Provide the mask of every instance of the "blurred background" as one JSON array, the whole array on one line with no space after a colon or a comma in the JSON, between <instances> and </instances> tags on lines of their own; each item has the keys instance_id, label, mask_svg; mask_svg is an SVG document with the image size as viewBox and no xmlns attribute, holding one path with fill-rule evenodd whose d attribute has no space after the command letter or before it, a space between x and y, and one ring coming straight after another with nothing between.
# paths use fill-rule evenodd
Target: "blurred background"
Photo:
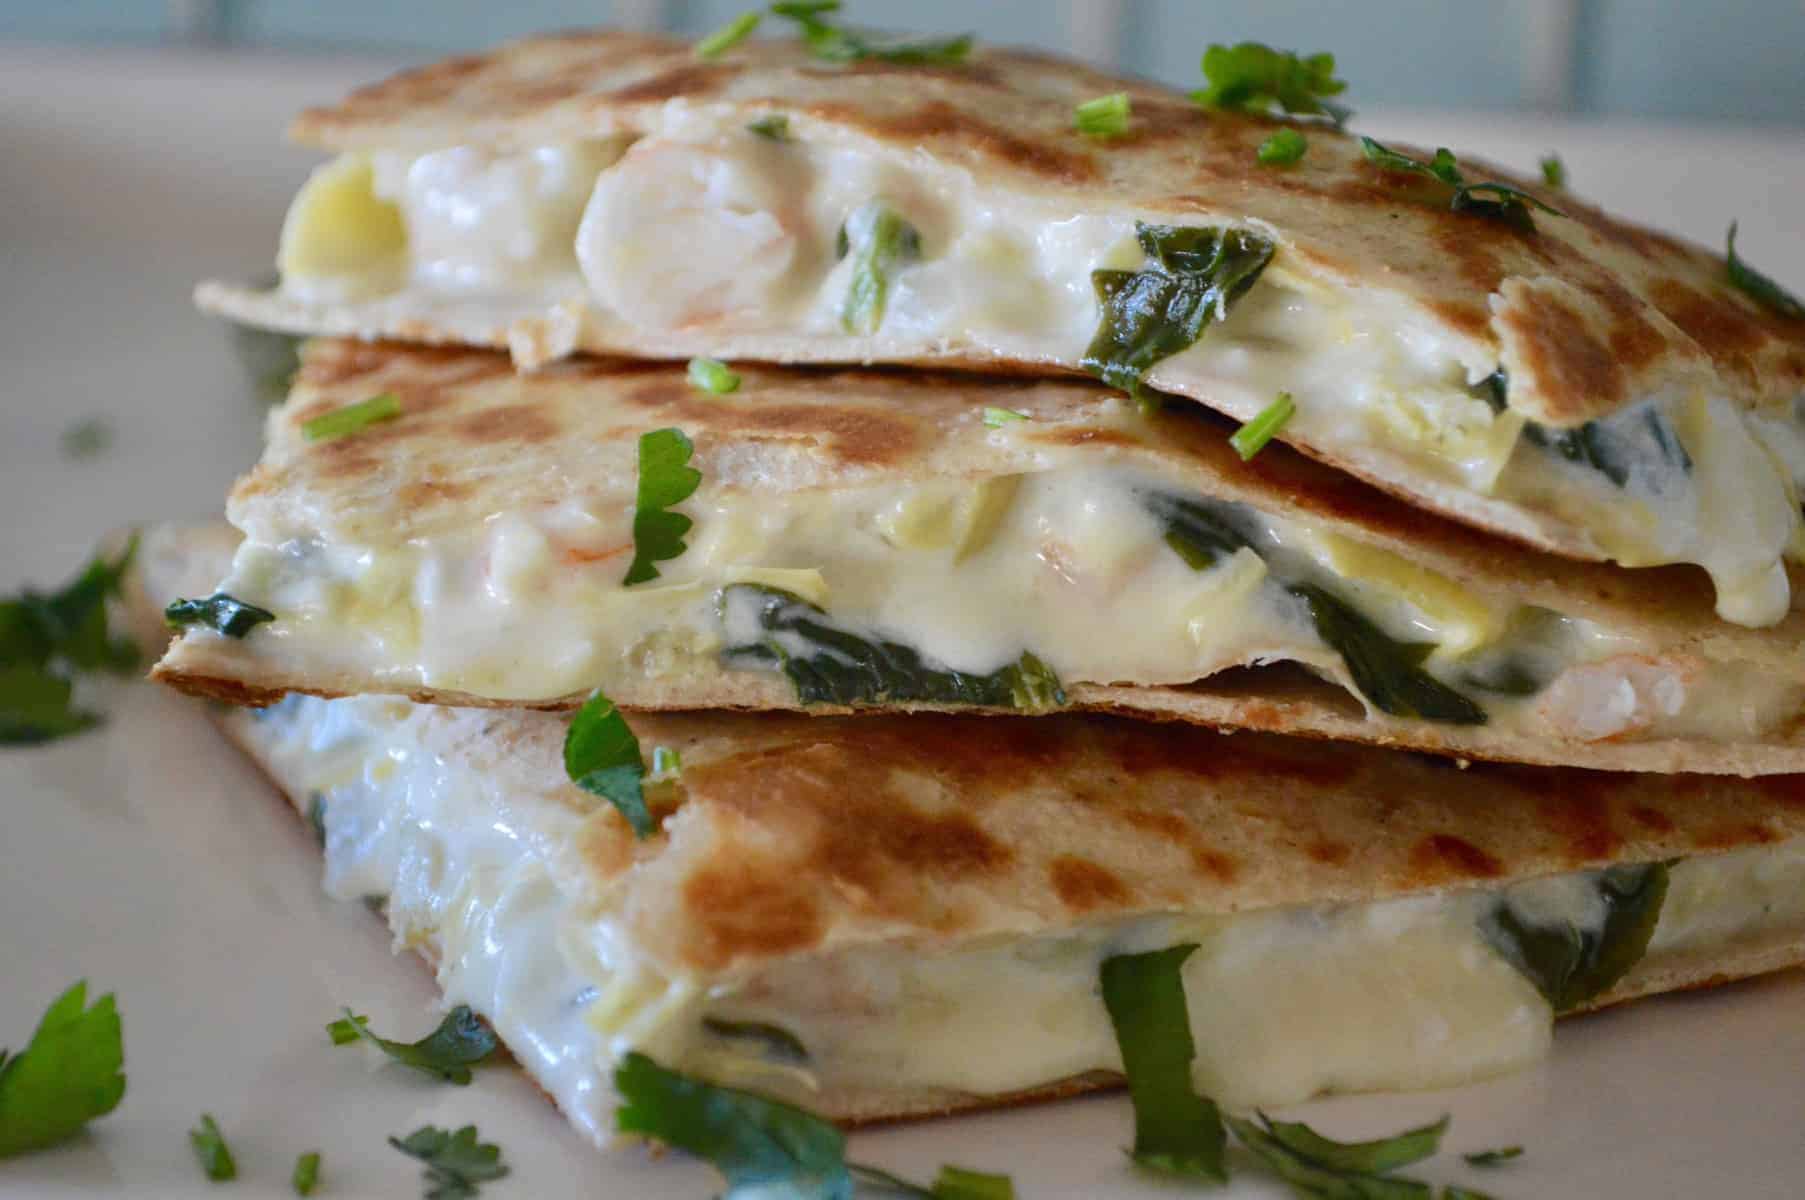
<instances>
[{"instance_id":1,"label":"blurred background","mask_svg":"<svg viewBox=\"0 0 1805 1200\"><path fill-rule=\"evenodd\" d=\"M1258 40L1300 50L1333 49L1358 106L1446 111L1531 111L1663 119L1750 122L1805 127L1805 0L1307 0L850 0L850 19L901 29L974 32L987 41L1053 47L1166 81L1186 84L1197 78L1200 49L1210 41ZM328 53L350 49L406 60L479 47L528 30L599 24L703 33L754 5L742 0L196 0L0 0L0 40L162 42Z\"/></svg>"}]
</instances>

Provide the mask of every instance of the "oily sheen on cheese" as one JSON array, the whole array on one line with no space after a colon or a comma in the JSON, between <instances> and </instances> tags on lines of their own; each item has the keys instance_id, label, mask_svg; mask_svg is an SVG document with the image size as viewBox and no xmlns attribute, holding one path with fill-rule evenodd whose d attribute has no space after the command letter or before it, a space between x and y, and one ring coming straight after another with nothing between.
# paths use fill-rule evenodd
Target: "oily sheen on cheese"
<instances>
[{"instance_id":1,"label":"oily sheen on cheese","mask_svg":"<svg viewBox=\"0 0 1805 1200\"><path fill-rule=\"evenodd\" d=\"M856 263L834 252L848 215L873 202L888 206L920 233L921 258L892 270L878 330L856 340L856 357L870 362L955 348L1019 363L1074 364L1100 319L1091 272L1141 267L1134 221L995 194L973 175L929 161L889 156L830 137L771 138L676 107L656 134L501 150L459 145L422 154L357 152L321 168L296 200L283 234L282 292L309 304L352 300L397 317L416 309L463 314L470 325L503 330L518 354L554 358L576 346L580 328L616 328L674 349L699 329L730 354L738 339L781 333L810 348L797 357L846 357L843 305ZM1284 244L1252 290L1192 347L1154 366L1148 382L1208 396L1213 407L1245 420L1288 391L1297 410L1283 437L1342 448L1371 479L1413 471L1519 511L1520 536L1556 540L1630 566L1696 562L1712 575L1723 619L1760 627L1781 619L1790 599L1782 558L1800 539L1800 462L1786 451L1804 435L1795 407L1752 415L1701 387L1667 390L1596 426L1616 447L1612 476L1529 435L1522 415L1486 402L1483 383L1499 369L1380 290L1357 295L1324 282L1287 256ZM1634 433L1650 420L1673 432L1685 457L1636 454Z\"/></svg>"},{"instance_id":2,"label":"oily sheen on cheese","mask_svg":"<svg viewBox=\"0 0 1805 1200\"><path fill-rule=\"evenodd\" d=\"M399 944L431 946L448 1003L467 1003L484 1015L578 1125L599 1143L609 1136L607 1074L619 1055L637 1049L674 1068L806 1103L820 1088L941 1089L978 1096L1006 1094L1121 1065L1095 982L1105 956L1197 943L1185 968L1199 1088L1234 1108L1286 1104L1325 1092L1446 1086L1519 1068L1547 1052L1552 1014L1538 990L1484 942L1477 915L1501 895L1526 918L1594 930L1605 917L1587 873L1379 900L1206 914L1179 911L998 936L935 951L878 943L711 974L667 975L634 942L616 899L598 910L572 890L567 864L585 815L578 809L514 814L517 798L484 773L428 748L419 737L430 710L399 701L295 699L271 711L228 718L299 800L317 792L325 808L326 888L340 898L383 896ZM1805 847L1793 840L1679 861L1642 968L1658 976L1669 961L1805 928ZM774 1024L805 1045L806 1063L779 1062L717 1032L723 1022Z\"/></svg>"}]
</instances>

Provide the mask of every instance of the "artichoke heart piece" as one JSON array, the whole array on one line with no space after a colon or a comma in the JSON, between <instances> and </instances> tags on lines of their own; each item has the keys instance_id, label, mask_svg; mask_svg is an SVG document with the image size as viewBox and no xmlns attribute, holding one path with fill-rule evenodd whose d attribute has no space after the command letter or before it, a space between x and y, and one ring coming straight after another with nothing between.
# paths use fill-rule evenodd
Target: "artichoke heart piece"
<instances>
[{"instance_id":1,"label":"artichoke heart piece","mask_svg":"<svg viewBox=\"0 0 1805 1200\"><path fill-rule=\"evenodd\" d=\"M398 284L406 266L407 235L399 207L376 196L373 162L367 154L345 154L315 169L290 206L281 229L277 266L286 285L330 282L348 298L375 294Z\"/></svg>"},{"instance_id":2,"label":"artichoke heart piece","mask_svg":"<svg viewBox=\"0 0 1805 1200\"><path fill-rule=\"evenodd\" d=\"M1454 580L1388 551L1334 533L1320 532L1313 536L1309 549L1317 561L1340 578L1372 589L1419 611L1436 629L1437 655L1449 658L1459 658L1497 640L1505 632L1514 606L1485 600Z\"/></svg>"},{"instance_id":3,"label":"artichoke heart piece","mask_svg":"<svg viewBox=\"0 0 1805 1200\"><path fill-rule=\"evenodd\" d=\"M974 481L942 481L921 486L877 514L876 523L881 534L892 546L922 550L951 549L955 565L980 552L992 539L1013 502L1021 482L1021 475L1010 475Z\"/></svg>"}]
</instances>

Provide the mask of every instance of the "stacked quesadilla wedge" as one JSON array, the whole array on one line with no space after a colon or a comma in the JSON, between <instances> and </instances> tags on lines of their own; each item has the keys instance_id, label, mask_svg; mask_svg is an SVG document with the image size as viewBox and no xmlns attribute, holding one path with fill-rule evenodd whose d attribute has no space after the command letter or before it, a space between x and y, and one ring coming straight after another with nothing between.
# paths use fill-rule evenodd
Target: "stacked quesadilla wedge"
<instances>
[{"instance_id":1,"label":"stacked quesadilla wedge","mask_svg":"<svg viewBox=\"0 0 1805 1200\"><path fill-rule=\"evenodd\" d=\"M342 155L317 172L288 213L275 292L206 285L199 299L212 310L294 331L505 346L526 366L576 351L797 362L970 364L1000 370L1086 370L1117 386L1186 396L1246 422L1288 391L1297 408L1281 437L1420 506L1555 553L1634 566L1692 562L1711 573L1723 618L1752 626L1776 623L1789 608L1784 556L1801 548L1797 482L1805 477L1805 311L1764 292L1720 258L1479 162L1374 145L1327 127L1310 127L1307 155L1283 170L1260 165L1255 154L1280 124L1037 55L982 48L944 62L823 62L797 41L747 41L706 62L677 39L584 33L528 40L397 76L298 120L296 137ZM1089 139L1072 128L1076 103L1119 92L1133 107L1121 136Z\"/></svg>"},{"instance_id":2,"label":"stacked quesadilla wedge","mask_svg":"<svg viewBox=\"0 0 1805 1200\"><path fill-rule=\"evenodd\" d=\"M609 1073L631 1051L708 1082L754 1089L847 1122L936 1113L1099 1087L1119 1077L1123 1061L1097 983L1105 962L1149 964L1148 954L1194 945L1182 966L1199 1090L1233 1107L1290 1103L1321 1092L1444 1086L1523 1066L1546 1051L1553 1016L1805 961L1805 783L1796 777L1742 780L1452 764L1434 758L1261 734L1218 737L1173 724L1076 715L989 721L938 715L851 717L701 713L633 716L641 747L680 758L681 772L645 788L661 827L641 840L609 804L565 779L563 715L434 706L377 696L327 700L296 696L269 710L220 709L219 723L297 806L323 823L327 889L340 897L382 896L397 939L433 962L449 1000L476 1008L581 1129L600 1142L611 1134ZM233 534L169 528L147 532L139 556L149 612L224 572Z\"/></svg>"}]
</instances>

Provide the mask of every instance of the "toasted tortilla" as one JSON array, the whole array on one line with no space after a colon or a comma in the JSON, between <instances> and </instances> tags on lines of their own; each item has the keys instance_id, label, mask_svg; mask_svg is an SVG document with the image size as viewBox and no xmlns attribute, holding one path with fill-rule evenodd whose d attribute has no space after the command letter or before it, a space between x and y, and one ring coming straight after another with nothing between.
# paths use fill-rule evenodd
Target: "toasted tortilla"
<instances>
[{"instance_id":1,"label":"toasted tortilla","mask_svg":"<svg viewBox=\"0 0 1805 1200\"><path fill-rule=\"evenodd\" d=\"M1299 403L1281 438L1426 508L1557 553L1636 565L1699 562L1716 577L1728 620L1771 624L1787 605L1778 558L1800 529L1794 481L1805 480L1805 321L1773 311L1731 286L1722 257L1606 214L1578 198L1461 155L1466 180L1507 182L1562 211L1535 214L1533 231L1450 207L1449 186L1367 162L1354 135L1309 125L1309 153L1290 168L1261 166L1255 152L1279 122L1201 108L1179 93L1038 54L980 47L959 67L821 63L792 41L750 41L709 62L678 39L612 32L534 38L404 73L298 119L296 139L349 157L290 216L287 283L273 291L204 284L201 305L237 319L289 331L508 347L528 367L577 351L679 359L697 354L781 362L912 363L1029 371L1076 370L1099 321L1088 272L1138 266L1133 223L1247 229L1276 248L1249 294L1192 348L1153 364L1144 382L1247 421L1288 389ZM848 265L835 266L831 242L858 205L876 197L921 228L921 276L893 270L890 319L871 332L848 332L839 321ZM420 195L470 194L475 223L431 229L406 206L405 172L436 151ZM1125 136L1087 139L1071 127L1075 103L1120 90L1133 104ZM1590 422L1620 461L1605 469L1581 444L1548 445ZM581 273L568 245L586 198L595 241ZM1509 378L1501 413L1467 390L1502 370ZM770 292L747 291L764 254L777 256ZM745 130L772 116L787 121L782 142ZM1394 353L1397 362L1334 357L1347 347ZM542 146L565 156L552 166L522 165ZM516 220L532 231L530 254L507 237ZM1652 522L1620 519L1625 503L1648 507ZM658 303L659 288L681 286L688 300ZM1515 447L1526 421L1550 434Z\"/></svg>"},{"instance_id":2,"label":"toasted tortilla","mask_svg":"<svg viewBox=\"0 0 1805 1200\"><path fill-rule=\"evenodd\" d=\"M335 701L296 697L275 710L216 712L225 730L325 832L328 891L347 898L382 894L398 941L433 961L448 999L482 1012L577 1125L599 1142L609 1136L607 1067L629 1048L696 1075L781 1095L847 1123L942 1113L1109 1085L1119 1067L1094 985L1100 958L1192 941L1198 1083L1233 1107L1288 1103L1322 1090L1442 1086L1520 1066L1546 1051L1549 1004L1472 926L1503 903L1518 913L1589 912L1602 867L1667 863L1666 892L1645 957L1572 1011L1792 966L1805 959L1805 788L1798 776L1748 781L1486 766L1460 769L1431 758L1254 734L1223 737L1094 715L997 722L935 715L861 719L712 713L633 716L640 744L678 752L681 772L646 792L662 827L642 841L606 802L564 781L565 718L549 713L437 708L372 697ZM154 604L187 589L218 550L177 529L146 535L141 598ZM737 1040L776 1028L806 1049L802 1062L746 1055ZM893 1063L875 1050L900 1036L907 1048Z\"/></svg>"},{"instance_id":3,"label":"toasted tortilla","mask_svg":"<svg viewBox=\"0 0 1805 1200\"><path fill-rule=\"evenodd\" d=\"M320 341L310 347L290 401L272 414L265 460L234 489L228 515L249 539L219 588L277 616L239 640L196 627L155 668L159 679L234 703L268 703L291 690L329 697L383 692L434 703L569 708L599 686L626 709L953 708L934 692L808 695L775 663L742 656L726 596L799 592L843 628L975 677L1028 656L1052 669L1072 707L1399 746L1464 757L1620 769L1758 774L1805 770L1805 613L1762 631L1712 621L1709 586L1686 570L1626 572L1504 545L1423 513L1275 444L1243 464L1219 421L1187 405L1144 416L1120 394L1085 384L913 373L824 373L743 367L736 392L709 396L672 367L572 360L523 377L485 353ZM1305 584L1332 592L1400 643L1439 643L1422 670L1480 710L1413 711L1379 695L1299 604ZM638 438L665 427L693 438L701 487L675 510L694 518L683 554L659 562L659 579L622 586L633 551ZM1245 533L1252 549L1221 548L1201 570L1173 550L1169 506L1176 498ZM401 415L341 438L309 440L306 422L377 393L397 396ZM1505 691L1513 663L1541 664L1524 697Z\"/></svg>"}]
</instances>

